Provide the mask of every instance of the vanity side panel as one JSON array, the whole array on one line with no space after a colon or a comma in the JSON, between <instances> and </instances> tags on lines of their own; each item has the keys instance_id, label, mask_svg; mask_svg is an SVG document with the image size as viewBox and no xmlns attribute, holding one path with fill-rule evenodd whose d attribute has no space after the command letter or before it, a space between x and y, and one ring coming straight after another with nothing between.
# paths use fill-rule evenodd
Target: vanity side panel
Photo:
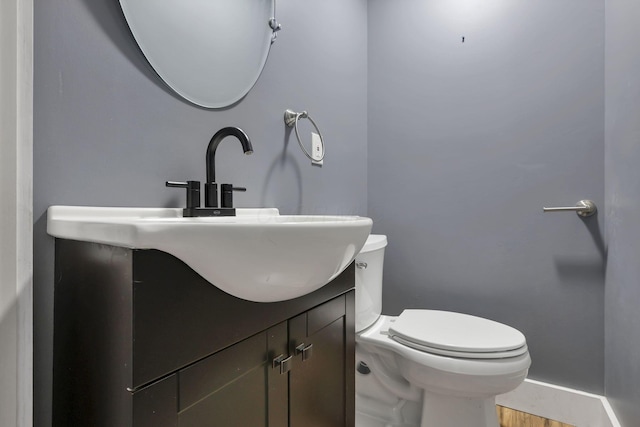
<instances>
[{"instance_id":1,"label":"vanity side panel","mask_svg":"<svg viewBox=\"0 0 640 427\"><path fill-rule=\"evenodd\" d=\"M53 427L120 426L131 426L132 396L126 389L131 385L132 299L131 289L132 277L132 250L93 243L56 239L55 246L54 335L53 384Z\"/></svg>"},{"instance_id":2,"label":"vanity side panel","mask_svg":"<svg viewBox=\"0 0 640 427\"><path fill-rule=\"evenodd\" d=\"M134 321L133 386L138 387L186 366L314 307L346 292L355 286L355 270L353 264L329 284L308 295L291 300L273 303L256 303L234 297L213 286L180 260L165 252L154 250L134 250L134 301L135 317Z\"/></svg>"},{"instance_id":3,"label":"vanity side panel","mask_svg":"<svg viewBox=\"0 0 640 427\"><path fill-rule=\"evenodd\" d=\"M356 393L355 386L356 367L355 352L355 290L348 292L345 296L345 335L344 339L345 357L345 388L346 392L345 399L345 427L355 427L355 397Z\"/></svg>"}]
</instances>

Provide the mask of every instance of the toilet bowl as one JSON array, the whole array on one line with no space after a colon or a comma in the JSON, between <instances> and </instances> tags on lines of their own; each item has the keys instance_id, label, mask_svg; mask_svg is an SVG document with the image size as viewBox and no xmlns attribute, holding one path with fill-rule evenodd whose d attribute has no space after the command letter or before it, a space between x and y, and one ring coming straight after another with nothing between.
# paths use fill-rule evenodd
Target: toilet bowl
<instances>
[{"instance_id":1,"label":"toilet bowl","mask_svg":"<svg viewBox=\"0 0 640 427\"><path fill-rule=\"evenodd\" d=\"M381 315L383 259L387 241L386 236L372 234L356 259L356 427L498 427L495 405L495 396L513 390L525 379L531 362L524 335L512 327L490 320L466 314L434 310L405 310L398 316Z\"/></svg>"}]
</instances>

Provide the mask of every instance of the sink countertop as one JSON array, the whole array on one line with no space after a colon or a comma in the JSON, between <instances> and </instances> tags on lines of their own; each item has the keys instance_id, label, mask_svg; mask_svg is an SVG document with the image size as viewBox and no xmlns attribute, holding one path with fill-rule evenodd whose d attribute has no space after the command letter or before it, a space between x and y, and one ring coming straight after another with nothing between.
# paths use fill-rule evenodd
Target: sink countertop
<instances>
[{"instance_id":1,"label":"sink countertop","mask_svg":"<svg viewBox=\"0 0 640 427\"><path fill-rule=\"evenodd\" d=\"M183 218L181 208L129 208L107 207L51 206L48 211L47 232L54 237L98 243L135 249L158 249L177 257L215 286L234 296L255 302L273 302L299 297L324 286L344 270L358 254L371 230L372 222L370 218L347 215L280 215L277 208L237 208L235 217L207 217Z\"/></svg>"}]
</instances>

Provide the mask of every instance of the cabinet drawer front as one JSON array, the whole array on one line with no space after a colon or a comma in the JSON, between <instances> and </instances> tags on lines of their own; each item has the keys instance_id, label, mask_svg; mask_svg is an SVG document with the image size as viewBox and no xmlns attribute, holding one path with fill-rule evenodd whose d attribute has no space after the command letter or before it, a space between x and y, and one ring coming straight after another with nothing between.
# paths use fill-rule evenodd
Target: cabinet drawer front
<instances>
[{"instance_id":1,"label":"cabinet drawer front","mask_svg":"<svg viewBox=\"0 0 640 427\"><path fill-rule=\"evenodd\" d=\"M222 389L229 386L235 381L246 375L255 377L252 371L261 371L264 377L268 354L267 347L267 333L261 333L219 352L179 372L179 411L184 410Z\"/></svg>"}]
</instances>

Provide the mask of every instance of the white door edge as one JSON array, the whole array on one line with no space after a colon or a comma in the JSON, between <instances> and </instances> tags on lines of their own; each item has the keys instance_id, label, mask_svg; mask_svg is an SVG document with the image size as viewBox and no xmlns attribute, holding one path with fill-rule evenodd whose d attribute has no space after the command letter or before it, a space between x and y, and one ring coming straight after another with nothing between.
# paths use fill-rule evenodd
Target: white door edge
<instances>
[{"instance_id":1,"label":"white door edge","mask_svg":"<svg viewBox=\"0 0 640 427\"><path fill-rule=\"evenodd\" d=\"M0 416L0 425L8 427L30 427L33 423L33 301L32 295L33 255L33 214L32 191L33 169L33 0L3 0L0 4L0 330Z\"/></svg>"}]
</instances>

